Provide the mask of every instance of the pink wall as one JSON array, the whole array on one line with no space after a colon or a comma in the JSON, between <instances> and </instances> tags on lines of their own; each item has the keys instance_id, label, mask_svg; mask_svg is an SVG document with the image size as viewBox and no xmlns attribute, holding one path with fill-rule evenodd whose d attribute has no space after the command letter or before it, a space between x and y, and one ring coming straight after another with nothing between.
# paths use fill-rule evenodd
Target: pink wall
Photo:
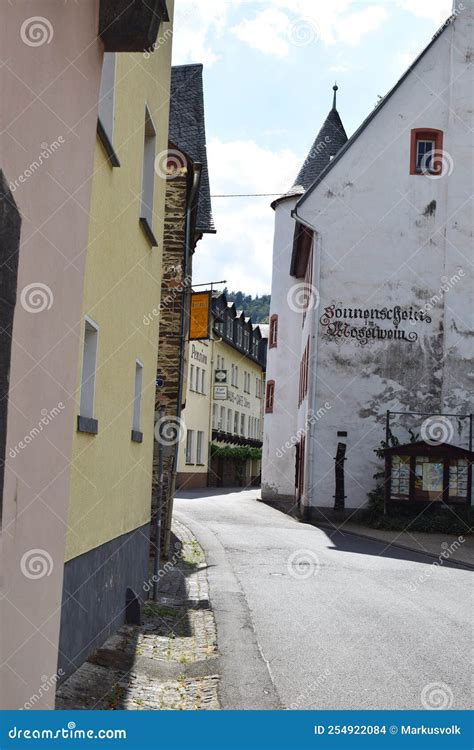
<instances>
[{"instance_id":1,"label":"pink wall","mask_svg":"<svg viewBox=\"0 0 474 750\"><path fill-rule=\"evenodd\" d=\"M23 0L19 3L2 3L0 46L2 59L7 61L0 69L0 165L14 189L14 195L23 218L17 302L14 327L4 499L1 622L0 708L18 708L30 702L37 708L53 707L54 687L44 688L45 678L53 681L56 671L72 438L76 415L72 395L75 388L82 312L82 294L97 115L97 105L103 48L97 34L99 0L82 0L78 3L59 0ZM45 413L58 410L47 425ZM39 283L39 296L33 291Z\"/></svg>"}]
</instances>

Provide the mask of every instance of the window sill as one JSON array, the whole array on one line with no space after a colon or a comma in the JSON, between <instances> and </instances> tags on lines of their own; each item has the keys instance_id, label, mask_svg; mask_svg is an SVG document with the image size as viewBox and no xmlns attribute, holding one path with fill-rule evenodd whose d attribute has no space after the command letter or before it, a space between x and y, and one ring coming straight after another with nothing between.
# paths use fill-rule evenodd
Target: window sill
<instances>
[{"instance_id":1,"label":"window sill","mask_svg":"<svg viewBox=\"0 0 474 750\"><path fill-rule=\"evenodd\" d=\"M95 418L90 418L78 415L77 420L77 431L79 432L91 434L98 434L98 422Z\"/></svg>"},{"instance_id":2,"label":"window sill","mask_svg":"<svg viewBox=\"0 0 474 750\"><path fill-rule=\"evenodd\" d=\"M203 467L207 465L203 463L197 463L196 466Z\"/></svg>"},{"instance_id":3,"label":"window sill","mask_svg":"<svg viewBox=\"0 0 474 750\"><path fill-rule=\"evenodd\" d=\"M185 462L185 465L188 466L194 466L195 464L191 462Z\"/></svg>"},{"instance_id":4,"label":"window sill","mask_svg":"<svg viewBox=\"0 0 474 750\"><path fill-rule=\"evenodd\" d=\"M134 442L138 443L142 443L143 441L143 434L141 431L133 430L131 432L131 440Z\"/></svg>"},{"instance_id":5,"label":"window sill","mask_svg":"<svg viewBox=\"0 0 474 750\"><path fill-rule=\"evenodd\" d=\"M111 142L99 118L98 120L97 127L97 134L102 145L105 151L109 161L112 167L120 167L120 162Z\"/></svg>"},{"instance_id":6,"label":"window sill","mask_svg":"<svg viewBox=\"0 0 474 750\"><path fill-rule=\"evenodd\" d=\"M146 237L152 247L158 247L158 242L148 221L145 217L140 217L139 222Z\"/></svg>"}]
</instances>

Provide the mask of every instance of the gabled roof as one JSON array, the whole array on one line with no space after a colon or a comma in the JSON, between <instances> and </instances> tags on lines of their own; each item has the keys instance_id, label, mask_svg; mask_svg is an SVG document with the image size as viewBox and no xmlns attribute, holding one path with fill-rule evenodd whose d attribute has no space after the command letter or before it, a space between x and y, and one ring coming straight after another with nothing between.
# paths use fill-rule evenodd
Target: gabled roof
<instances>
[{"instance_id":1,"label":"gabled roof","mask_svg":"<svg viewBox=\"0 0 474 750\"><path fill-rule=\"evenodd\" d=\"M207 158L204 107L203 84L202 72L204 67L200 64L173 66L171 72L169 139L185 152L194 162L202 164L202 170L196 227L196 231L202 233L216 233L212 212Z\"/></svg>"},{"instance_id":2,"label":"gabled roof","mask_svg":"<svg viewBox=\"0 0 474 750\"><path fill-rule=\"evenodd\" d=\"M456 16L452 14L436 33L429 43L402 76L391 90L385 96L363 122L351 137L342 147L334 158L330 160L322 171L318 175L315 180L298 201L293 214L295 219L298 220L297 212L298 208L302 205L315 189L324 179L337 162L341 159L343 155L353 144L391 98L416 66L436 42L437 40L451 24L455 20Z\"/></svg>"}]
</instances>

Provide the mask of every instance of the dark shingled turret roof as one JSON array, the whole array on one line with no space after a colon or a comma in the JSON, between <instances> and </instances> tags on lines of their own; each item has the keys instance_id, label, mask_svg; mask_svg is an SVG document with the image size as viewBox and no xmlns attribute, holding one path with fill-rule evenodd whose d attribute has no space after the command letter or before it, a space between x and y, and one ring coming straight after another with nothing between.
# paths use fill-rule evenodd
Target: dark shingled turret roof
<instances>
[{"instance_id":1,"label":"dark shingled turret roof","mask_svg":"<svg viewBox=\"0 0 474 750\"><path fill-rule=\"evenodd\" d=\"M172 66L171 75L169 140L184 151L194 162L202 163L202 170L197 219L196 231L206 233L215 233L215 228L212 213L207 157L205 127L202 64Z\"/></svg>"},{"instance_id":2,"label":"dark shingled turret roof","mask_svg":"<svg viewBox=\"0 0 474 750\"><path fill-rule=\"evenodd\" d=\"M317 136L309 153L299 172L297 177L292 188L302 187L306 191L315 181L331 160L345 144L348 138L336 107L336 98L337 86L333 86L334 94L333 106Z\"/></svg>"}]
</instances>

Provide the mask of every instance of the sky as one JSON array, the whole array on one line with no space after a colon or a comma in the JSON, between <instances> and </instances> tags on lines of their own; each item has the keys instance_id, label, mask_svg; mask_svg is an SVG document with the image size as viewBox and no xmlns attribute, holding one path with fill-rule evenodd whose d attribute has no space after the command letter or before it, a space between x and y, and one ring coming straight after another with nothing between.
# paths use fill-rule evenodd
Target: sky
<instances>
[{"instance_id":1,"label":"sky","mask_svg":"<svg viewBox=\"0 0 474 750\"><path fill-rule=\"evenodd\" d=\"M337 106L347 133L351 135L376 104L378 98L390 89L451 13L453 0L386 0L372 2L363 0L175 0L173 64L203 63L206 131L211 194L283 193L290 188L332 104L332 87L336 80L339 87ZM206 235L198 244L194 258L193 276L195 284L226 280L228 289L254 295L270 293L274 213L270 206L272 197L212 198L217 235Z\"/></svg>"}]
</instances>

